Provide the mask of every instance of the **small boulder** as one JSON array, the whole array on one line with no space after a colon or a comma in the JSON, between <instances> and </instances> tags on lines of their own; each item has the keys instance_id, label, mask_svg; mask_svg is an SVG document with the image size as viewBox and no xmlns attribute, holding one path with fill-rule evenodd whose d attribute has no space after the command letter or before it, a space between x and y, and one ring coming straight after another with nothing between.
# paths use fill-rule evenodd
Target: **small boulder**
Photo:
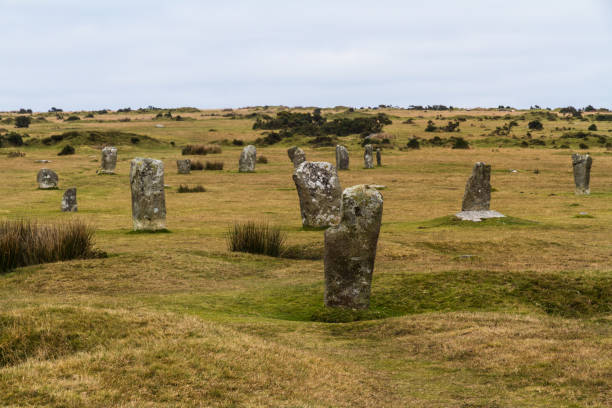
<instances>
[{"instance_id":1,"label":"small boulder","mask_svg":"<svg viewBox=\"0 0 612 408\"><path fill-rule=\"evenodd\" d=\"M58 188L58 184L59 178L57 174L51 169L43 168L38 172L37 177L38 189L54 189Z\"/></svg>"},{"instance_id":2,"label":"small boulder","mask_svg":"<svg viewBox=\"0 0 612 408\"><path fill-rule=\"evenodd\" d=\"M162 161L149 158L136 158L131 161L130 174L130 180L132 200L132 214L134 230L138 231L143 230L151 231L162 230L166 229L166 213L164 183L164 167Z\"/></svg>"},{"instance_id":3,"label":"small boulder","mask_svg":"<svg viewBox=\"0 0 612 408\"><path fill-rule=\"evenodd\" d=\"M61 212L77 212L77 195L76 197L77 192L76 188L69 188L64 192L61 203Z\"/></svg>"},{"instance_id":4,"label":"small boulder","mask_svg":"<svg viewBox=\"0 0 612 408\"><path fill-rule=\"evenodd\" d=\"M336 148L336 166L338 170L349 170L349 155L348 151L346 147L341 145L337 145Z\"/></svg>"},{"instance_id":5,"label":"small boulder","mask_svg":"<svg viewBox=\"0 0 612 408\"><path fill-rule=\"evenodd\" d=\"M239 162L239 172L255 172L256 156L256 147L252 145L247 145L243 150L240 157Z\"/></svg>"},{"instance_id":6,"label":"small boulder","mask_svg":"<svg viewBox=\"0 0 612 408\"><path fill-rule=\"evenodd\" d=\"M336 169L331 163L323 162L312 162L306 161L301 164L294 170L293 179L295 183L299 198L303 227L325 227L337 224L340 220L340 205L342 192L339 181Z\"/></svg>"},{"instance_id":7,"label":"small boulder","mask_svg":"<svg viewBox=\"0 0 612 408\"><path fill-rule=\"evenodd\" d=\"M178 173L181 174L190 174L191 167L191 163L190 159L180 159L176 161L177 165Z\"/></svg>"}]
</instances>

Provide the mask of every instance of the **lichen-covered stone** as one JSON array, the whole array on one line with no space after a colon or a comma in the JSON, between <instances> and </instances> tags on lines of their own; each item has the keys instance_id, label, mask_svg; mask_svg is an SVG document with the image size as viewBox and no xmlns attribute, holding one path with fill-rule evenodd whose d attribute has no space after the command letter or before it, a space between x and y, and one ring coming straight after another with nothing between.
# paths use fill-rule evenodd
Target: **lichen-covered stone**
<instances>
[{"instance_id":1,"label":"lichen-covered stone","mask_svg":"<svg viewBox=\"0 0 612 408\"><path fill-rule=\"evenodd\" d=\"M348 170L349 168L349 155L348 151L346 147L341 145L337 145L336 148L336 166L338 170Z\"/></svg>"},{"instance_id":2,"label":"lichen-covered stone","mask_svg":"<svg viewBox=\"0 0 612 408\"><path fill-rule=\"evenodd\" d=\"M77 212L77 195L76 197L77 192L76 188L69 188L64 192L61 203L61 212Z\"/></svg>"},{"instance_id":3,"label":"lichen-covered stone","mask_svg":"<svg viewBox=\"0 0 612 408\"><path fill-rule=\"evenodd\" d=\"M102 148L101 157L101 167L98 173L105 174L114 174L116 166L117 160L117 149L111 146Z\"/></svg>"},{"instance_id":4,"label":"lichen-covered stone","mask_svg":"<svg viewBox=\"0 0 612 408\"><path fill-rule=\"evenodd\" d=\"M305 152L300 148L296 146L293 146L287 150L288 155L290 159L294 165L294 168L296 168L302 163L307 160L306 159Z\"/></svg>"},{"instance_id":5,"label":"lichen-covered stone","mask_svg":"<svg viewBox=\"0 0 612 408\"><path fill-rule=\"evenodd\" d=\"M381 224L383 208L383 197L378 190L367 185L357 185L344 190L342 197L341 220L339 224L326 230L325 235L325 255L324 259L325 281L325 305L331 307L342 307L356 309L368 309L378 238Z\"/></svg>"},{"instance_id":6,"label":"lichen-covered stone","mask_svg":"<svg viewBox=\"0 0 612 408\"><path fill-rule=\"evenodd\" d=\"M252 145L247 145L243 150L240 157L239 162L239 172L255 172L256 156L256 148Z\"/></svg>"},{"instance_id":7,"label":"lichen-covered stone","mask_svg":"<svg viewBox=\"0 0 612 408\"><path fill-rule=\"evenodd\" d=\"M584 155L580 154L573 154L572 157L573 170L575 185L575 194L580 195L585 195L590 194L590 172L592 164L592 158L587 154Z\"/></svg>"},{"instance_id":8,"label":"lichen-covered stone","mask_svg":"<svg viewBox=\"0 0 612 408\"><path fill-rule=\"evenodd\" d=\"M477 162L473 168L472 174L467 182L462 204L462 211L486 211L490 209L491 189L490 178L491 170L491 166L481 162Z\"/></svg>"},{"instance_id":9,"label":"lichen-covered stone","mask_svg":"<svg viewBox=\"0 0 612 408\"><path fill-rule=\"evenodd\" d=\"M146 230L151 231L166 229L166 214L164 184L164 167L162 161L149 158L136 158L131 161L130 174L130 181L132 197L132 214L134 230Z\"/></svg>"},{"instance_id":10,"label":"lichen-covered stone","mask_svg":"<svg viewBox=\"0 0 612 408\"><path fill-rule=\"evenodd\" d=\"M374 167L373 162L373 146L369 144L366 144L364 150L364 166L366 169L370 169Z\"/></svg>"},{"instance_id":11,"label":"lichen-covered stone","mask_svg":"<svg viewBox=\"0 0 612 408\"><path fill-rule=\"evenodd\" d=\"M381 149L377 148L376 151L376 159L377 165L378 167L382 166L382 165Z\"/></svg>"},{"instance_id":12,"label":"lichen-covered stone","mask_svg":"<svg viewBox=\"0 0 612 408\"><path fill-rule=\"evenodd\" d=\"M293 179L295 183L299 199L303 226L308 227L325 227L337 224L340 219L340 207L342 191L340 185L336 169L331 163L323 162L312 162L306 161L301 164L294 170Z\"/></svg>"},{"instance_id":13,"label":"lichen-covered stone","mask_svg":"<svg viewBox=\"0 0 612 408\"><path fill-rule=\"evenodd\" d=\"M190 174L191 167L191 163L190 159L180 159L176 161L177 165L178 173L181 174Z\"/></svg>"},{"instance_id":14,"label":"lichen-covered stone","mask_svg":"<svg viewBox=\"0 0 612 408\"><path fill-rule=\"evenodd\" d=\"M38 172L37 177L38 189L54 189L58 188L59 177L52 169L43 168Z\"/></svg>"}]
</instances>

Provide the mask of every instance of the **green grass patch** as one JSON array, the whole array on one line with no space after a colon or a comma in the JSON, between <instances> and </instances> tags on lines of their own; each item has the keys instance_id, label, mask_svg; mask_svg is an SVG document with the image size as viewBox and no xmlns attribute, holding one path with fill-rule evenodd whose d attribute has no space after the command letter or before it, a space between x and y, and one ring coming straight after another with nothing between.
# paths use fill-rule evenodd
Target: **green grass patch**
<instances>
[{"instance_id":1,"label":"green grass patch","mask_svg":"<svg viewBox=\"0 0 612 408\"><path fill-rule=\"evenodd\" d=\"M418 229L437 228L443 227L478 228L495 226L493 227L510 227L515 226L520 227L541 225L537 222L509 216L501 218L495 218L485 219L479 222L467 221L463 221L453 215L430 220L418 223Z\"/></svg>"}]
</instances>

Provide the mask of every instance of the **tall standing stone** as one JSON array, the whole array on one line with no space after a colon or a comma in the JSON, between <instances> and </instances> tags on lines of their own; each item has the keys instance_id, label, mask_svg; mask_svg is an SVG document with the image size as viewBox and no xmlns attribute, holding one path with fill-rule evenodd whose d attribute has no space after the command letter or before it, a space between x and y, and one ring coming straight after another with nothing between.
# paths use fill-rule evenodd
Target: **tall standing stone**
<instances>
[{"instance_id":1,"label":"tall standing stone","mask_svg":"<svg viewBox=\"0 0 612 408\"><path fill-rule=\"evenodd\" d=\"M239 172L255 172L256 156L256 148L252 145L247 145L243 150L240 157L239 162Z\"/></svg>"},{"instance_id":2,"label":"tall standing stone","mask_svg":"<svg viewBox=\"0 0 612 408\"><path fill-rule=\"evenodd\" d=\"M190 159L180 159L176 161L177 165L178 173L181 174L190 174L191 167L191 163Z\"/></svg>"},{"instance_id":3,"label":"tall standing stone","mask_svg":"<svg viewBox=\"0 0 612 408\"><path fill-rule=\"evenodd\" d=\"M130 174L130 179L132 198L132 214L134 229L135 231L146 230L151 231L162 230L166 228L166 214L164 184L164 167L162 161L149 158L136 158L131 161Z\"/></svg>"},{"instance_id":4,"label":"tall standing stone","mask_svg":"<svg viewBox=\"0 0 612 408\"><path fill-rule=\"evenodd\" d=\"M586 195L590 194L590 172L592 164L592 158L587 154L583 155L579 154L573 154L572 157L573 170L575 185L575 194L580 195Z\"/></svg>"},{"instance_id":5,"label":"tall standing stone","mask_svg":"<svg viewBox=\"0 0 612 408\"><path fill-rule=\"evenodd\" d=\"M303 226L306 227L325 227L337 224L340 220L341 189L336 169L331 163L323 162L313 162L305 161L294 170L293 178L298 193Z\"/></svg>"},{"instance_id":6,"label":"tall standing stone","mask_svg":"<svg viewBox=\"0 0 612 408\"><path fill-rule=\"evenodd\" d=\"M51 169L43 168L38 172L37 177L38 189L54 189L58 188L58 184L59 178L57 174Z\"/></svg>"},{"instance_id":7,"label":"tall standing stone","mask_svg":"<svg viewBox=\"0 0 612 408\"><path fill-rule=\"evenodd\" d=\"M307 160L304 151L300 148L296 146L293 146L287 150L288 155L293 164L294 164L294 168L296 168L302 163Z\"/></svg>"},{"instance_id":8,"label":"tall standing stone","mask_svg":"<svg viewBox=\"0 0 612 408\"><path fill-rule=\"evenodd\" d=\"M61 203L61 212L77 212L77 195L76 197L77 192L76 188L69 188L64 192Z\"/></svg>"},{"instance_id":9,"label":"tall standing stone","mask_svg":"<svg viewBox=\"0 0 612 408\"><path fill-rule=\"evenodd\" d=\"M375 260L377 243L380 229L383 209L383 198L378 190L367 185L357 185L344 190L342 197L341 220L339 224L330 228L325 231L325 255L324 259L325 281L325 305L331 307L342 307L356 309L368 309L370 296L372 278Z\"/></svg>"},{"instance_id":10,"label":"tall standing stone","mask_svg":"<svg viewBox=\"0 0 612 408\"><path fill-rule=\"evenodd\" d=\"M348 151L346 147L341 145L337 145L336 148L336 166L338 170L348 170L349 168L349 155Z\"/></svg>"},{"instance_id":11,"label":"tall standing stone","mask_svg":"<svg viewBox=\"0 0 612 408\"><path fill-rule=\"evenodd\" d=\"M462 204L462 211L486 211L490 209L491 191L490 177L491 171L491 166L481 162L477 162L473 168L472 174L468 180L466 186Z\"/></svg>"},{"instance_id":12,"label":"tall standing stone","mask_svg":"<svg viewBox=\"0 0 612 408\"><path fill-rule=\"evenodd\" d=\"M366 146L365 144L364 155L364 166L366 169L370 169L374 167L373 164L373 148L371 144L367 144Z\"/></svg>"},{"instance_id":13,"label":"tall standing stone","mask_svg":"<svg viewBox=\"0 0 612 408\"><path fill-rule=\"evenodd\" d=\"M381 149L377 148L376 151L376 159L377 165L378 167L382 166L382 165Z\"/></svg>"},{"instance_id":14,"label":"tall standing stone","mask_svg":"<svg viewBox=\"0 0 612 408\"><path fill-rule=\"evenodd\" d=\"M101 156L101 167L99 171L100 174L113 174L116 167L117 159L117 148L108 146L102 149Z\"/></svg>"}]
</instances>

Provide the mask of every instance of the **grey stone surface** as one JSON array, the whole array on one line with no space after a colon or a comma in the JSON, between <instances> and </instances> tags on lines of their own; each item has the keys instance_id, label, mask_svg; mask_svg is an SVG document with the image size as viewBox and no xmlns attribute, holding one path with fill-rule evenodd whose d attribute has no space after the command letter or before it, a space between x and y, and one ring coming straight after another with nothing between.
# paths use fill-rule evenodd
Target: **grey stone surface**
<instances>
[{"instance_id":1,"label":"grey stone surface","mask_svg":"<svg viewBox=\"0 0 612 408\"><path fill-rule=\"evenodd\" d=\"M364 146L364 166L366 169L370 169L374 167L373 162L373 149L372 145L368 144Z\"/></svg>"},{"instance_id":2,"label":"grey stone surface","mask_svg":"<svg viewBox=\"0 0 612 408\"><path fill-rule=\"evenodd\" d=\"M114 174L116 166L117 160L117 149L114 147L103 147L101 154L101 167L99 172L102 174Z\"/></svg>"},{"instance_id":3,"label":"grey stone surface","mask_svg":"<svg viewBox=\"0 0 612 408\"><path fill-rule=\"evenodd\" d=\"M180 159L176 161L177 165L177 169L179 174L190 174L191 166L191 160L189 159Z\"/></svg>"},{"instance_id":4,"label":"grey stone surface","mask_svg":"<svg viewBox=\"0 0 612 408\"><path fill-rule=\"evenodd\" d=\"M77 212L77 192L76 188L69 188L64 192L61 203L61 212Z\"/></svg>"},{"instance_id":5,"label":"grey stone surface","mask_svg":"<svg viewBox=\"0 0 612 408\"><path fill-rule=\"evenodd\" d=\"M572 157L573 170L575 185L575 194L580 195L586 195L590 194L590 172L592 164L592 158L587 154L573 154Z\"/></svg>"},{"instance_id":6,"label":"grey stone surface","mask_svg":"<svg viewBox=\"0 0 612 408\"><path fill-rule=\"evenodd\" d=\"M298 194L303 226L308 227L325 227L337 224L340 220L340 207L342 191L340 185L336 169L331 163L323 162L312 162L306 161L301 164L294 170L293 179L295 183Z\"/></svg>"},{"instance_id":7,"label":"grey stone surface","mask_svg":"<svg viewBox=\"0 0 612 408\"><path fill-rule=\"evenodd\" d=\"M336 148L336 166L338 170L348 170L349 168L349 153L346 147L341 145L337 145Z\"/></svg>"},{"instance_id":8,"label":"grey stone surface","mask_svg":"<svg viewBox=\"0 0 612 408\"><path fill-rule=\"evenodd\" d=\"M256 148L252 145L247 145L243 150L240 157L239 162L239 172L255 172L256 156Z\"/></svg>"},{"instance_id":9,"label":"grey stone surface","mask_svg":"<svg viewBox=\"0 0 612 408\"><path fill-rule=\"evenodd\" d=\"M166 214L164 184L164 167L162 161L149 158L136 158L131 161L130 174L130 180L132 199L132 214L134 230L146 230L151 231L166 229Z\"/></svg>"},{"instance_id":10,"label":"grey stone surface","mask_svg":"<svg viewBox=\"0 0 612 408\"><path fill-rule=\"evenodd\" d=\"M307 160L306 159L305 152L300 148L296 146L293 146L287 150L288 155L289 159L293 162L294 168L296 168L302 163Z\"/></svg>"},{"instance_id":11,"label":"grey stone surface","mask_svg":"<svg viewBox=\"0 0 612 408\"><path fill-rule=\"evenodd\" d=\"M58 188L59 177L52 169L43 168L38 172L37 177L38 189L54 189Z\"/></svg>"},{"instance_id":12,"label":"grey stone surface","mask_svg":"<svg viewBox=\"0 0 612 408\"><path fill-rule=\"evenodd\" d=\"M485 211L490 209L491 189L490 180L491 166L481 162L477 162L473 168L472 174L467 182L462 204L462 211Z\"/></svg>"},{"instance_id":13,"label":"grey stone surface","mask_svg":"<svg viewBox=\"0 0 612 408\"><path fill-rule=\"evenodd\" d=\"M496 211L490 210L486 210L484 211L462 211L454 215L458 218L464 221L469 221L478 222L484 219L495 218L502 218L506 216Z\"/></svg>"},{"instance_id":14,"label":"grey stone surface","mask_svg":"<svg viewBox=\"0 0 612 408\"><path fill-rule=\"evenodd\" d=\"M382 166L382 153L380 148L377 148L376 151L376 161L378 167Z\"/></svg>"},{"instance_id":15,"label":"grey stone surface","mask_svg":"<svg viewBox=\"0 0 612 408\"><path fill-rule=\"evenodd\" d=\"M375 260L377 243L380 229L383 209L383 197L379 191L367 185L357 185L344 190L342 197L341 220L339 224L326 230L325 235L325 252L324 259L325 281L325 305L331 307L342 307L354 309L364 309L369 307L370 292Z\"/></svg>"}]
</instances>

